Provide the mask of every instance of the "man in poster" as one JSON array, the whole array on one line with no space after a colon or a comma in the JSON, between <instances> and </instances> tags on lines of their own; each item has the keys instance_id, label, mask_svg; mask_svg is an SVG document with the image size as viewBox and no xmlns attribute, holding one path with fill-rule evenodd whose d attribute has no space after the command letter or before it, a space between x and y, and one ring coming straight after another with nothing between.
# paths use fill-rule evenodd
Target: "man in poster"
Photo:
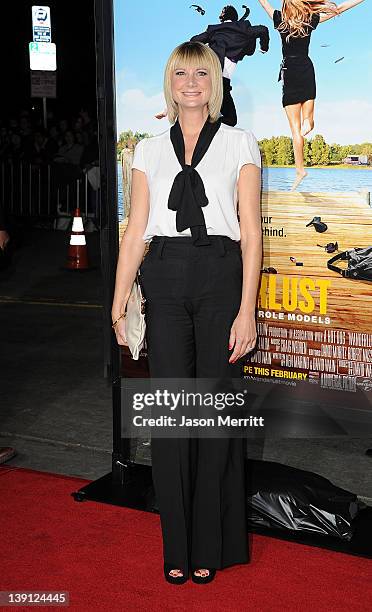
<instances>
[{"instance_id":1,"label":"man in poster","mask_svg":"<svg viewBox=\"0 0 372 612\"><path fill-rule=\"evenodd\" d=\"M190 40L204 43L209 45L212 50L216 53L220 60L223 73L223 83L224 91L221 112L223 116L222 122L231 126L235 126L237 122L237 115L235 105L231 93L231 78L236 66L237 62L241 61L244 57L253 55L256 49L256 42L259 38L261 52L266 53L269 48L269 35L268 28L262 25L252 26L250 22L244 19L249 12L247 8L245 14L239 21L237 11L232 5L226 5L221 11L219 18L221 23L214 25L209 25L206 31L200 34L193 36Z\"/></svg>"},{"instance_id":2,"label":"man in poster","mask_svg":"<svg viewBox=\"0 0 372 612\"><path fill-rule=\"evenodd\" d=\"M246 56L252 56L255 52L257 39L259 39L261 52L266 53L269 48L269 32L267 27L261 25L253 26L246 18L249 13L248 7L243 15L239 20L237 10L231 4L223 7L219 16L220 23L208 26L206 31L191 37L190 42L201 42L208 45L217 55L220 61L223 73L223 100L221 108L222 123L233 126L237 125L237 115L235 105L231 93L231 78L238 62ZM163 112L155 116L160 119L167 115L166 108Z\"/></svg>"}]
</instances>

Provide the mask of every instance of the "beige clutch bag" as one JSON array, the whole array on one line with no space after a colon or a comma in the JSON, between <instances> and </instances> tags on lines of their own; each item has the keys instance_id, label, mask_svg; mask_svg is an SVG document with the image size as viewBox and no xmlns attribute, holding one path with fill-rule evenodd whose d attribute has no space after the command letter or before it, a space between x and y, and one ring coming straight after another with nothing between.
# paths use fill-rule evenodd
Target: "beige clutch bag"
<instances>
[{"instance_id":1,"label":"beige clutch bag","mask_svg":"<svg viewBox=\"0 0 372 612\"><path fill-rule=\"evenodd\" d=\"M130 351L134 360L138 360L141 349L146 346L145 333L146 329L145 316L145 299L142 292L139 280L139 276L137 272L126 307L125 326L125 334Z\"/></svg>"}]
</instances>

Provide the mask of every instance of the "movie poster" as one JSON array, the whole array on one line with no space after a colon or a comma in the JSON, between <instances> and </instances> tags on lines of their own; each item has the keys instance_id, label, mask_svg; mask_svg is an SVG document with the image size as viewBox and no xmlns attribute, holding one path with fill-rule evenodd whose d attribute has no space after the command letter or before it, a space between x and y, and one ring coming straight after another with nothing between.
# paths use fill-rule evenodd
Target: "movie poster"
<instances>
[{"instance_id":1,"label":"movie poster","mask_svg":"<svg viewBox=\"0 0 372 612\"><path fill-rule=\"evenodd\" d=\"M372 79L370 67L372 48L370 41L371 8L367 2L358 2L339 16L313 23L308 51L297 46L295 56L279 31L281 2L273 1L274 14L270 17L261 1L248 5L235 4L238 20L245 21L252 37L239 61L225 63L224 76L229 79L238 128L251 130L259 142L262 158L262 227L264 251L261 280L257 301L258 348L245 360L244 376L248 379L296 385L298 381L306 381L323 388L353 392L372 389L372 133L370 128ZM130 199L130 170L134 146L143 137L160 133L168 128L163 90L163 71L170 52L179 44L196 36L205 41L209 26L220 24L223 3L211 0L201 5L155 0L150 4L115 0L115 44L120 232L125 231ZM316 101L302 108L300 128L296 112L286 113L299 89ZM303 54L310 58L303 71Z\"/></svg>"}]
</instances>

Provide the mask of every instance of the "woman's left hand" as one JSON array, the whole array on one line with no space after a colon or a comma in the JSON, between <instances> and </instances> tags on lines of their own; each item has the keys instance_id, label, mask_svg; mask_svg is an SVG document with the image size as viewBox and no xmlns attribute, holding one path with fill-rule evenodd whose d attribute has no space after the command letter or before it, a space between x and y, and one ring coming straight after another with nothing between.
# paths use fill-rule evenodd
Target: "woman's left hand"
<instances>
[{"instance_id":1,"label":"woman's left hand","mask_svg":"<svg viewBox=\"0 0 372 612\"><path fill-rule=\"evenodd\" d=\"M239 313L232 324L229 341L229 350L234 349L229 359L229 363L234 363L235 361L243 356L254 348L257 340L257 332L256 328L255 313L247 314Z\"/></svg>"}]
</instances>

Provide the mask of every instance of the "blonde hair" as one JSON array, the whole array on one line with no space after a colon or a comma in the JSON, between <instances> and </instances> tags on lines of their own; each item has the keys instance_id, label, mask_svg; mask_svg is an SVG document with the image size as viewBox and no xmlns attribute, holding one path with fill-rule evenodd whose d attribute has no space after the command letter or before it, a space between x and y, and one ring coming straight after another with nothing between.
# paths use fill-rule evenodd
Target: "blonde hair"
<instances>
[{"instance_id":1,"label":"blonde hair","mask_svg":"<svg viewBox=\"0 0 372 612\"><path fill-rule=\"evenodd\" d=\"M322 13L336 15L338 14L338 8L336 4L329 0L283 0L281 13L283 21L279 25L278 30L283 33L289 32L286 38L287 42L292 37L304 37L308 35L311 28L312 15Z\"/></svg>"},{"instance_id":2,"label":"blonde hair","mask_svg":"<svg viewBox=\"0 0 372 612\"><path fill-rule=\"evenodd\" d=\"M168 111L168 119L173 125L178 117L178 104L173 100L171 85L171 77L174 70L190 66L202 66L208 69L211 77L211 95L208 102L209 120L212 124L219 119L223 96L223 89L222 70L220 61L216 53L203 43L197 42L184 42L176 47L172 52L166 64L164 75L164 94Z\"/></svg>"}]
</instances>

